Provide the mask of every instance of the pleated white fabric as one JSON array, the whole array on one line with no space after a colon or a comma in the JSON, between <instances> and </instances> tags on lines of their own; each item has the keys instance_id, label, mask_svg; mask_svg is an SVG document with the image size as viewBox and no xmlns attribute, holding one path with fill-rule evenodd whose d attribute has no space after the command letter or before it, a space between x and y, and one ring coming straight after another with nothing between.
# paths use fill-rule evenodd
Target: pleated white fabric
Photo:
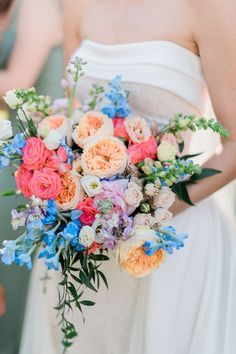
<instances>
[{"instance_id":1,"label":"pleated white fabric","mask_svg":"<svg viewBox=\"0 0 236 354\"><path fill-rule=\"evenodd\" d=\"M96 307L87 309L85 314L86 322L84 326L77 313L73 315L80 334L74 346L67 353L72 354L236 354L236 228L225 206L224 213L213 196L175 217L173 223L178 230L190 233L185 248L167 259L161 268L148 277L140 280L134 279L120 271L114 259L103 267L110 285L110 290L103 289L97 294L89 296L97 302ZM105 83L118 74L122 74L125 86L130 92L130 101L133 111L160 125L164 124L169 116L177 112L203 114L209 101L206 86L202 72L200 58L181 46L168 41L159 41L110 46L96 43L86 40L74 54L88 61L85 72L78 89L78 96L82 100L87 97L88 87L95 81ZM39 279L43 273L43 265L38 263L33 272L20 354L61 354L59 330L51 308L57 300L55 288L57 279L52 275L53 279L48 282L47 294L42 295L42 284ZM201 138L196 143L189 141L189 149L201 151ZM214 150L216 145L212 142L208 152Z\"/></svg>"}]
</instances>

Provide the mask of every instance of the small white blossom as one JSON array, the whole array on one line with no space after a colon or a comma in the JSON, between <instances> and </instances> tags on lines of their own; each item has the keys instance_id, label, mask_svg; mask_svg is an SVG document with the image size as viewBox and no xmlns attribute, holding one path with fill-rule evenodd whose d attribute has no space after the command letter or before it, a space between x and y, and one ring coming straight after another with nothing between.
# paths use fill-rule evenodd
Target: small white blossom
<instances>
[{"instance_id":1,"label":"small white blossom","mask_svg":"<svg viewBox=\"0 0 236 354\"><path fill-rule=\"evenodd\" d=\"M100 180L97 176L93 176L89 175L81 178L81 184L84 190L89 197L93 197L101 192L102 188L102 186Z\"/></svg>"},{"instance_id":2,"label":"small white blossom","mask_svg":"<svg viewBox=\"0 0 236 354\"><path fill-rule=\"evenodd\" d=\"M18 98L16 95L16 90L9 90L3 98L5 102L11 109L15 109L19 106L23 104L23 102L22 98Z\"/></svg>"},{"instance_id":3,"label":"small white blossom","mask_svg":"<svg viewBox=\"0 0 236 354\"><path fill-rule=\"evenodd\" d=\"M93 228L89 226L83 226L80 232L79 239L80 244L81 244L86 247L89 247L94 242L95 238L95 233Z\"/></svg>"},{"instance_id":4,"label":"small white blossom","mask_svg":"<svg viewBox=\"0 0 236 354\"><path fill-rule=\"evenodd\" d=\"M4 120L0 120L0 141L3 140L7 140L9 139L13 136L13 132L11 122L8 120L2 119Z\"/></svg>"}]
</instances>

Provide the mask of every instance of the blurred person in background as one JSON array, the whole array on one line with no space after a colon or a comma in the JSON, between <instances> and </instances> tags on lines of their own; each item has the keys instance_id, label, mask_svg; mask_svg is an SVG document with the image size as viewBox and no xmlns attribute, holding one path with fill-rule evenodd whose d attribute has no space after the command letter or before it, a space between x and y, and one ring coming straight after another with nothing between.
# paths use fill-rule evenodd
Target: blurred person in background
<instances>
[{"instance_id":1,"label":"blurred person in background","mask_svg":"<svg viewBox=\"0 0 236 354\"><path fill-rule=\"evenodd\" d=\"M62 40L61 17L60 4L58 0L0 0L0 96L3 96L7 90L20 87L27 88L34 86L39 94L47 94L53 97L61 97L60 79L62 77L63 63L61 44ZM0 265L0 316L3 315L0 319L0 354L18 354L26 300L29 274L27 270L11 267L7 268ZM10 221L10 212L16 204L15 197L4 198L0 196L0 243L6 239L16 238L17 232L13 233ZM12 170L0 171L0 191L15 187L11 180L11 176ZM14 128L15 117L14 112L10 116Z\"/></svg>"}]
</instances>

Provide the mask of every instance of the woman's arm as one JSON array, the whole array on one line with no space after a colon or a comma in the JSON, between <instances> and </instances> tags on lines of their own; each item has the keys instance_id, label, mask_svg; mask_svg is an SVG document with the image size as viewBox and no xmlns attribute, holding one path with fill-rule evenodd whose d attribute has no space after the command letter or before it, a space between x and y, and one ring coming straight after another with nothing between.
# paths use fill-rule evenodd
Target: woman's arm
<instances>
[{"instance_id":1,"label":"woman's arm","mask_svg":"<svg viewBox=\"0 0 236 354\"><path fill-rule=\"evenodd\" d=\"M62 32L59 8L54 0L23 0L20 10L17 29L17 37L7 68L4 70L0 70L0 96L3 96L8 89L16 88L20 87L25 88L32 86L36 81L50 52L53 47L61 42L62 38Z\"/></svg>"},{"instance_id":2,"label":"woman's arm","mask_svg":"<svg viewBox=\"0 0 236 354\"><path fill-rule=\"evenodd\" d=\"M223 142L223 149L221 154L213 157L204 166L214 168L222 171L222 173L204 180L188 188L191 200L195 203L205 198L215 192L229 182L236 178L236 4L235 0L229 0L227 3L222 0L195 0L194 12L197 17L196 21L195 34L196 41L198 45L204 72L207 82L216 117L228 130L230 134L229 138ZM177 213L185 209L187 205L180 201L176 201L172 211Z\"/></svg>"},{"instance_id":3,"label":"woman's arm","mask_svg":"<svg viewBox=\"0 0 236 354\"><path fill-rule=\"evenodd\" d=\"M81 40L80 33L80 21L85 4L85 0L63 0L63 13L64 19L63 23L64 31L64 60L65 66L68 64L72 54L78 46Z\"/></svg>"}]
</instances>

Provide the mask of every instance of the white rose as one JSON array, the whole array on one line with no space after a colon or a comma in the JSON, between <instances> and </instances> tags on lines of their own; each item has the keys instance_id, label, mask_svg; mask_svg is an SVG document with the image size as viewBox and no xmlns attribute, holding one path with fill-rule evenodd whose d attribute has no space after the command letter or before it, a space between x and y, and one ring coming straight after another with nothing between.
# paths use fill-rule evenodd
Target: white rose
<instances>
[{"instance_id":1,"label":"white rose","mask_svg":"<svg viewBox=\"0 0 236 354\"><path fill-rule=\"evenodd\" d=\"M157 155L157 156L160 161L171 161L175 160L176 154L177 154L177 150L176 147L165 141L164 141L158 146Z\"/></svg>"},{"instance_id":2,"label":"white rose","mask_svg":"<svg viewBox=\"0 0 236 354\"><path fill-rule=\"evenodd\" d=\"M100 180L97 176L93 176L89 175L81 178L81 184L84 190L89 197L93 197L98 194L102 191L102 186Z\"/></svg>"},{"instance_id":3,"label":"white rose","mask_svg":"<svg viewBox=\"0 0 236 354\"><path fill-rule=\"evenodd\" d=\"M173 215L171 212L163 208L157 208L154 214L155 219L159 226L165 226L169 224L172 219Z\"/></svg>"},{"instance_id":4,"label":"white rose","mask_svg":"<svg viewBox=\"0 0 236 354\"><path fill-rule=\"evenodd\" d=\"M128 185L128 187L125 191L124 196L125 201L127 204L136 208L140 205L140 203L143 199L143 194L140 187L136 183L132 182L131 181Z\"/></svg>"},{"instance_id":5,"label":"white rose","mask_svg":"<svg viewBox=\"0 0 236 354\"><path fill-rule=\"evenodd\" d=\"M174 202L175 200L176 195L167 187L162 187L158 194L155 197L154 195L153 204L155 208L160 208L169 209Z\"/></svg>"},{"instance_id":6,"label":"white rose","mask_svg":"<svg viewBox=\"0 0 236 354\"><path fill-rule=\"evenodd\" d=\"M80 232L79 239L79 241L83 246L88 247L94 242L95 238L95 233L93 228L89 226L83 226Z\"/></svg>"},{"instance_id":7,"label":"white rose","mask_svg":"<svg viewBox=\"0 0 236 354\"><path fill-rule=\"evenodd\" d=\"M4 120L0 120L0 140L6 140L10 139L13 135L13 132L11 122L8 120L2 119Z\"/></svg>"},{"instance_id":8,"label":"white rose","mask_svg":"<svg viewBox=\"0 0 236 354\"><path fill-rule=\"evenodd\" d=\"M153 196L157 193L158 189L156 185L152 183L148 183L148 185L147 183L145 187L144 190L145 188L145 193L149 196Z\"/></svg>"},{"instance_id":9,"label":"white rose","mask_svg":"<svg viewBox=\"0 0 236 354\"><path fill-rule=\"evenodd\" d=\"M3 98L5 102L11 109L15 109L19 106L23 104L23 102L22 98L18 98L16 95L16 90L9 90Z\"/></svg>"},{"instance_id":10,"label":"white rose","mask_svg":"<svg viewBox=\"0 0 236 354\"><path fill-rule=\"evenodd\" d=\"M57 150L59 148L61 141L63 137L61 134L60 134L55 130L50 130L46 137L43 140L45 144L49 150Z\"/></svg>"}]
</instances>

